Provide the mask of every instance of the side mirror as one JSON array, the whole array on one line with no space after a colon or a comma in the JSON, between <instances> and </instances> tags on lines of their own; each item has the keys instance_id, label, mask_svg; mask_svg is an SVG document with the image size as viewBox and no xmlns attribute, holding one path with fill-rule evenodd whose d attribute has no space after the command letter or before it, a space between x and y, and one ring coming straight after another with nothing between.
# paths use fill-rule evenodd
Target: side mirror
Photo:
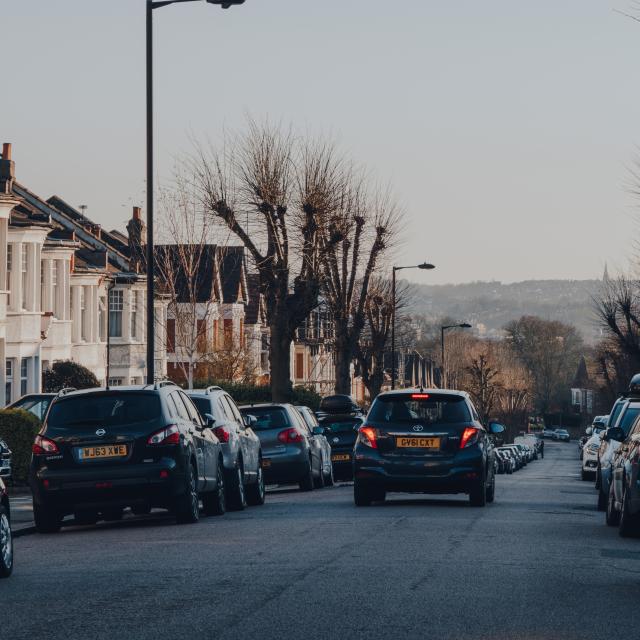
<instances>
[{"instance_id":1,"label":"side mirror","mask_svg":"<svg viewBox=\"0 0 640 640\"><path fill-rule=\"evenodd\" d=\"M504 433L507 429L503 425L497 422L490 422L489 425L489 430L491 434L496 435Z\"/></svg>"},{"instance_id":2,"label":"side mirror","mask_svg":"<svg viewBox=\"0 0 640 640\"><path fill-rule=\"evenodd\" d=\"M614 441L621 442L626 439L626 435L622 428L618 427L612 427L606 430L604 437L604 440L609 441L613 440Z\"/></svg>"},{"instance_id":3,"label":"side mirror","mask_svg":"<svg viewBox=\"0 0 640 640\"><path fill-rule=\"evenodd\" d=\"M314 428L313 426L312 432L314 436L319 435L324 435L325 431L323 427L321 426L315 426Z\"/></svg>"},{"instance_id":4,"label":"side mirror","mask_svg":"<svg viewBox=\"0 0 640 640\"><path fill-rule=\"evenodd\" d=\"M245 427L249 428L254 426L257 422L257 418L252 415L246 414L243 416L243 420Z\"/></svg>"},{"instance_id":5,"label":"side mirror","mask_svg":"<svg viewBox=\"0 0 640 640\"><path fill-rule=\"evenodd\" d=\"M587 434L585 435L591 436L593 433L593 429L592 427L588 427L585 432Z\"/></svg>"},{"instance_id":6,"label":"side mirror","mask_svg":"<svg viewBox=\"0 0 640 640\"><path fill-rule=\"evenodd\" d=\"M213 428L215 424L216 421L212 414L208 413L204 414L205 423L208 428Z\"/></svg>"}]
</instances>

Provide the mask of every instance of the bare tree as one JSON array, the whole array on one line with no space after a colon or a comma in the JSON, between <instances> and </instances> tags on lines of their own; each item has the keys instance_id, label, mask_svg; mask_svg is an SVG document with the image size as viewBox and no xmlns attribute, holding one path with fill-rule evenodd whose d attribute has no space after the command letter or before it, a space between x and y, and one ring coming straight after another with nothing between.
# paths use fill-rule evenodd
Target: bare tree
<instances>
[{"instance_id":1,"label":"bare tree","mask_svg":"<svg viewBox=\"0 0 640 640\"><path fill-rule=\"evenodd\" d=\"M500 373L497 366L491 362L492 358L488 348L476 357L471 359L471 363L467 368L467 389L473 400L476 408L483 422L487 422L493 414L501 390L501 386L499 380Z\"/></svg>"},{"instance_id":2,"label":"bare tree","mask_svg":"<svg viewBox=\"0 0 640 640\"><path fill-rule=\"evenodd\" d=\"M194 163L205 212L223 222L248 251L259 274L261 291L264 296L267 320L270 332L269 350L272 396L275 401L287 401L292 393L290 349L296 330L317 304L320 287L320 249L319 235L331 210L335 191L336 168L329 149L320 145L297 153L293 133L280 127L250 122L247 134L235 138L223 153L199 151Z\"/></svg>"},{"instance_id":3,"label":"bare tree","mask_svg":"<svg viewBox=\"0 0 640 640\"><path fill-rule=\"evenodd\" d=\"M380 192L371 197L366 191L366 184L363 178L350 172L346 177L334 214L324 229L325 233L321 236L322 248L323 283L327 301L335 322L335 393L349 394L351 390L350 379L350 366L354 359L358 343L367 319L367 301L371 302L368 295L372 276L385 252L389 250L397 234L400 212L389 192Z\"/></svg>"}]
</instances>

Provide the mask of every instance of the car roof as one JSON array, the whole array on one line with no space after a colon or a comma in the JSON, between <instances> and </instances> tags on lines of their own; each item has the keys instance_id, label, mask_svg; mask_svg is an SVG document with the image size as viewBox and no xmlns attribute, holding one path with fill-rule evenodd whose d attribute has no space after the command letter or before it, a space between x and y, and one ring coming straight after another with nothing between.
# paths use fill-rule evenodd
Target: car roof
<instances>
[{"instance_id":1,"label":"car roof","mask_svg":"<svg viewBox=\"0 0 640 640\"><path fill-rule=\"evenodd\" d=\"M105 387L97 387L72 391L59 398L65 398L65 399L73 396L100 393L105 393L145 391L145 392L160 391L169 388L173 391L177 389L182 390L177 385L171 384L167 384L155 385L147 384L145 385L128 385Z\"/></svg>"},{"instance_id":2,"label":"car roof","mask_svg":"<svg viewBox=\"0 0 640 640\"><path fill-rule=\"evenodd\" d=\"M402 388L404 389L399 389L382 392L376 397L382 397L391 395L412 394L430 394L460 396L467 398L469 397L468 393L464 391L446 389L430 388Z\"/></svg>"},{"instance_id":3,"label":"car roof","mask_svg":"<svg viewBox=\"0 0 640 640\"><path fill-rule=\"evenodd\" d=\"M238 407L240 410L245 409L250 409L275 408L283 408L293 406L288 403L257 403L253 404L245 404Z\"/></svg>"}]
</instances>

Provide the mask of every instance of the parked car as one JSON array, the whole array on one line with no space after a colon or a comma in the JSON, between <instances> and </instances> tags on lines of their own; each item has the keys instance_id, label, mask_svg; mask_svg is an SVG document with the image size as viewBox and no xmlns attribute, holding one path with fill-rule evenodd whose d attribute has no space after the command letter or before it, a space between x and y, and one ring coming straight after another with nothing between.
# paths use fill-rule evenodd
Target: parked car
<instances>
[{"instance_id":1,"label":"parked car","mask_svg":"<svg viewBox=\"0 0 640 640\"><path fill-rule=\"evenodd\" d=\"M503 458L507 459L510 463L511 469L506 471L508 473L512 473L516 471L520 468L520 464L517 457L515 452L508 447L500 447L496 449L496 453L499 453Z\"/></svg>"},{"instance_id":2,"label":"parked car","mask_svg":"<svg viewBox=\"0 0 640 640\"><path fill-rule=\"evenodd\" d=\"M13 568L14 555L13 550L13 539L11 527L11 513L9 499L4 481L0 477L0 578L6 578L11 575Z\"/></svg>"},{"instance_id":3,"label":"parked car","mask_svg":"<svg viewBox=\"0 0 640 640\"><path fill-rule=\"evenodd\" d=\"M555 439L555 432L556 430L552 428L544 428L541 433L543 438L554 439Z\"/></svg>"},{"instance_id":4,"label":"parked car","mask_svg":"<svg viewBox=\"0 0 640 640\"><path fill-rule=\"evenodd\" d=\"M540 458L544 458L544 441L540 433L526 433L522 436L524 441L524 442L534 450L534 459Z\"/></svg>"},{"instance_id":5,"label":"parked car","mask_svg":"<svg viewBox=\"0 0 640 640\"><path fill-rule=\"evenodd\" d=\"M344 481L349 481L353 479L353 451L358 435L358 430L364 422L364 418L353 414L338 415L329 414L318 420L331 448L331 459L335 478Z\"/></svg>"},{"instance_id":6,"label":"parked car","mask_svg":"<svg viewBox=\"0 0 640 640\"><path fill-rule=\"evenodd\" d=\"M396 491L416 493L468 493L472 506L483 506L494 500L495 487L494 446L490 434L501 434L506 429L498 423L490 423L488 431L484 428L468 395L462 391L414 389L381 393L375 399L363 425L359 429L354 452L354 501L357 506L366 506L385 499L387 491Z\"/></svg>"},{"instance_id":7,"label":"parked car","mask_svg":"<svg viewBox=\"0 0 640 640\"><path fill-rule=\"evenodd\" d=\"M515 444L511 444L509 445L505 445L502 448L509 450L515 458L516 466L516 470L523 468L527 464L522 452Z\"/></svg>"},{"instance_id":8,"label":"parked car","mask_svg":"<svg viewBox=\"0 0 640 640\"><path fill-rule=\"evenodd\" d=\"M77 524L95 523L98 519L119 520L128 506L136 513L145 513L154 507L170 509L181 524L199 520L199 501L201 497L206 514L222 514L226 509L223 457L219 440L201 417L189 397L173 384L159 383L155 385L88 389L70 393L55 399L34 442L29 479L33 495L34 517L37 530L42 533L59 531L64 515L74 514Z\"/></svg>"},{"instance_id":9,"label":"parked car","mask_svg":"<svg viewBox=\"0 0 640 640\"><path fill-rule=\"evenodd\" d=\"M6 478L10 477L12 472L11 461L12 457L12 453L7 444L4 440L0 439L0 478Z\"/></svg>"},{"instance_id":10,"label":"parked car","mask_svg":"<svg viewBox=\"0 0 640 640\"><path fill-rule=\"evenodd\" d=\"M334 475L332 459L332 450L325 433L323 432L322 437L318 437L322 450L322 464L325 486L332 486L334 483ZM301 406L295 406L296 410L300 413L312 433L320 426L315 414L309 407Z\"/></svg>"},{"instance_id":11,"label":"parked car","mask_svg":"<svg viewBox=\"0 0 640 640\"><path fill-rule=\"evenodd\" d=\"M598 452L600 447L601 437L600 435L601 431L592 434L583 447L581 467L581 479L583 480L595 479L598 462Z\"/></svg>"},{"instance_id":12,"label":"parked car","mask_svg":"<svg viewBox=\"0 0 640 640\"><path fill-rule=\"evenodd\" d=\"M523 445L527 453L527 459L529 462L538 459L538 453L537 446L531 442L530 438L526 436L516 436L514 439L514 444Z\"/></svg>"},{"instance_id":13,"label":"parked car","mask_svg":"<svg viewBox=\"0 0 640 640\"><path fill-rule=\"evenodd\" d=\"M266 482L276 484L299 484L300 490L309 491L324 485L322 455L323 445L321 439L322 435L320 427L313 431L309 428L300 414L291 404L260 404L240 407L241 414L255 416L256 422L253 427L261 442L263 458L263 470Z\"/></svg>"},{"instance_id":14,"label":"parked car","mask_svg":"<svg viewBox=\"0 0 640 640\"><path fill-rule=\"evenodd\" d=\"M607 517L607 523L611 525L618 525L620 535L624 537L635 536L640 536L640 416L638 416L625 436L621 427L612 427L609 431L609 436L621 442L613 458L611 486L608 498Z\"/></svg>"},{"instance_id":15,"label":"parked car","mask_svg":"<svg viewBox=\"0 0 640 640\"><path fill-rule=\"evenodd\" d=\"M204 421L213 431L220 443L224 465L227 508L231 510L242 510L248 505L262 505L265 500L265 485L262 467L262 457L260 440L253 430L252 425L255 420L250 416L242 416L236 404L230 395L218 386L210 386L205 389L186 392L195 405Z\"/></svg>"},{"instance_id":16,"label":"parked car","mask_svg":"<svg viewBox=\"0 0 640 640\"><path fill-rule=\"evenodd\" d=\"M496 469L497 473L502 474L509 474L513 473L514 465L512 458L504 451L503 451L498 448L496 451Z\"/></svg>"},{"instance_id":17,"label":"parked car","mask_svg":"<svg viewBox=\"0 0 640 640\"><path fill-rule=\"evenodd\" d=\"M560 428L555 430L554 439L557 440L567 442L571 441L570 440L570 435L568 431Z\"/></svg>"},{"instance_id":18,"label":"parked car","mask_svg":"<svg viewBox=\"0 0 640 640\"><path fill-rule=\"evenodd\" d=\"M56 393L37 393L27 394L5 407L7 409L20 409L28 411L35 415L41 422L45 418L48 408L56 397L57 397L76 390L72 388L66 388Z\"/></svg>"},{"instance_id":19,"label":"parked car","mask_svg":"<svg viewBox=\"0 0 640 640\"><path fill-rule=\"evenodd\" d=\"M621 443L627 436L636 419L640 414L640 398L625 399L617 414L617 419L603 434L598 452L597 481L598 499L597 506L599 510L606 510L609 504L614 456L619 448ZM608 514L607 519L617 524L615 514Z\"/></svg>"},{"instance_id":20,"label":"parked car","mask_svg":"<svg viewBox=\"0 0 640 640\"><path fill-rule=\"evenodd\" d=\"M321 399L319 409L316 414L319 419L329 414L354 415L364 417L364 412L351 396L342 394L337 394L326 396Z\"/></svg>"}]
</instances>

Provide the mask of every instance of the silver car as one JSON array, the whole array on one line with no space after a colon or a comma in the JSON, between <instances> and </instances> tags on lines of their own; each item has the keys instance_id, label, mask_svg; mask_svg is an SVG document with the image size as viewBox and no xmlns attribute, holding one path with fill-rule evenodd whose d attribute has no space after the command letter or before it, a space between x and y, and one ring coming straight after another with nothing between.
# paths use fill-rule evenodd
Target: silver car
<instances>
[{"instance_id":1,"label":"silver car","mask_svg":"<svg viewBox=\"0 0 640 640\"><path fill-rule=\"evenodd\" d=\"M325 486L332 486L334 483L334 477L332 459L332 449L326 437L323 433L319 438L322 447L323 463L323 468L324 482ZM301 406L296 406L297 411L301 414L307 425L311 429L312 433L320 434L323 429L320 425L314 413L309 407Z\"/></svg>"}]
</instances>

